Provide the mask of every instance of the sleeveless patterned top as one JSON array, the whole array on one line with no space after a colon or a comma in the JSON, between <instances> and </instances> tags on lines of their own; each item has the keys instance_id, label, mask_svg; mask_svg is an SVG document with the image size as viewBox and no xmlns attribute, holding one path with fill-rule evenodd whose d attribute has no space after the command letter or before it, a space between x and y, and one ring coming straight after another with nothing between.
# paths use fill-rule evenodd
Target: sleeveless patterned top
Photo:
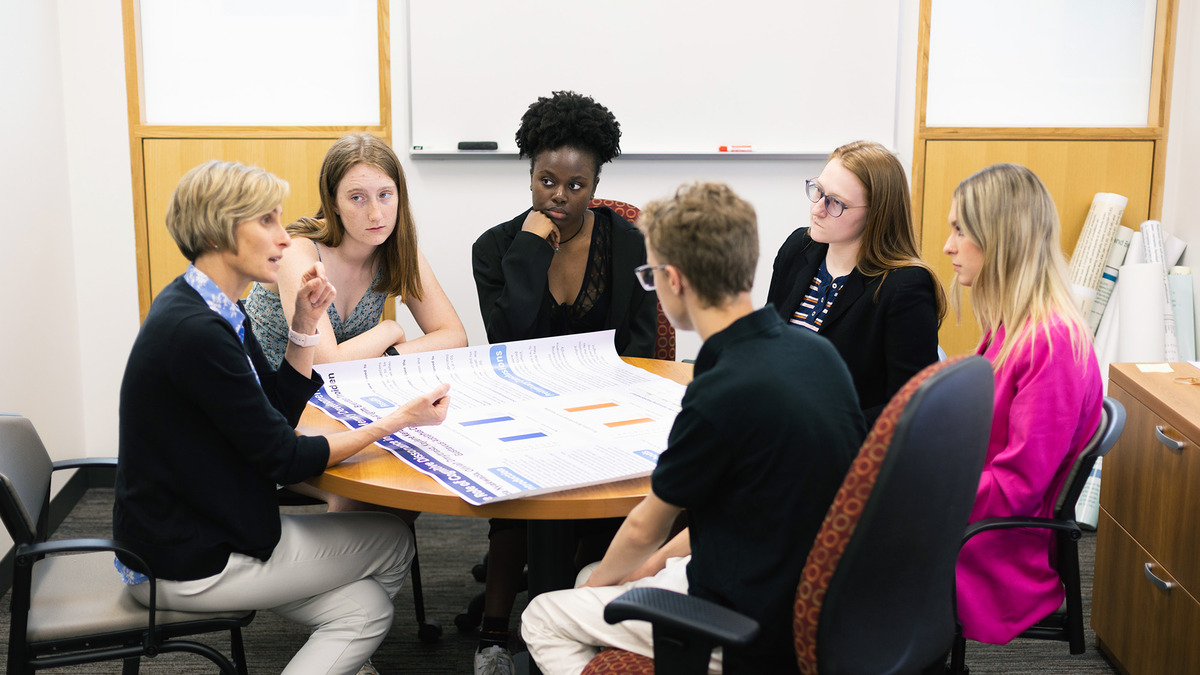
<instances>
[{"instance_id":1,"label":"sleeveless patterned top","mask_svg":"<svg viewBox=\"0 0 1200 675\"><path fill-rule=\"evenodd\" d=\"M288 344L288 324L282 308L280 295L255 282L244 303L246 311L251 319L253 330L268 361L277 370L282 361ZM332 324L336 341L340 343L363 333L378 325L382 317L386 294L373 290L382 277L382 268L376 271L370 287L353 309L349 317L344 322L331 302L326 312ZM320 249L318 245L318 258L320 261Z\"/></svg>"}]
</instances>

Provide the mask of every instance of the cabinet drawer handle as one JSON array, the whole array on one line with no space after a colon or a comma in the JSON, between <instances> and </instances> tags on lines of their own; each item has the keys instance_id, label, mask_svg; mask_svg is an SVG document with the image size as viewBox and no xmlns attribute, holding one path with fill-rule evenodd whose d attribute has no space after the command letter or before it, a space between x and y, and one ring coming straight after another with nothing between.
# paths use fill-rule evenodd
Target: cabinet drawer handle
<instances>
[{"instance_id":1,"label":"cabinet drawer handle","mask_svg":"<svg viewBox=\"0 0 1200 675\"><path fill-rule=\"evenodd\" d=\"M1186 445L1186 442L1173 439L1164 432L1164 428L1161 424L1155 427L1155 434L1157 439L1164 445L1173 450L1179 451L1183 450Z\"/></svg>"},{"instance_id":2,"label":"cabinet drawer handle","mask_svg":"<svg viewBox=\"0 0 1200 675\"><path fill-rule=\"evenodd\" d=\"M1144 567L1146 577L1158 588L1163 591L1170 591L1175 585L1173 582L1162 579L1156 575L1152 570L1155 564L1147 562Z\"/></svg>"}]
</instances>

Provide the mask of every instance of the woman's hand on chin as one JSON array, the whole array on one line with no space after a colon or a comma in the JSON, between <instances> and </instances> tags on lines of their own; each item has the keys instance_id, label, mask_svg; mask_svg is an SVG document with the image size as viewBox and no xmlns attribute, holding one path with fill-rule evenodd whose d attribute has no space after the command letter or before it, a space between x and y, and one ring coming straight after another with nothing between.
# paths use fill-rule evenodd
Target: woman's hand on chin
<instances>
[{"instance_id":1,"label":"woman's hand on chin","mask_svg":"<svg viewBox=\"0 0 1200 675\"><path fill-rule=\"evenodd\" d=\"M522 226L522 231L530 232L546 240L556 251L559 245L560 235L559 231L555 223L547 216L542 212L535 210L528 214Z\"/></svg>"}]
</instances>

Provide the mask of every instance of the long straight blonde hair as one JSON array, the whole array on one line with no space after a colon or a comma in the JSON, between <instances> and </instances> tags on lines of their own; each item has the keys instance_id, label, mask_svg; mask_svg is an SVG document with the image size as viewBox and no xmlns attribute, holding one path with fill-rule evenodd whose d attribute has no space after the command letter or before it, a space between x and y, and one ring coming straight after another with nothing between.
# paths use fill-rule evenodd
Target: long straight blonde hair
<instances>
[{"instance_id":1,"label":"long straight blonde hair","mask_svg":"<svg viewBox=\"0 0 1200 675\"><path fill-rule=\"evenodd\" d=\"M984 263L970 287L973 312L985 335L995 340L995 331L1003 325L1006 335L992 367L998 371L1018 345L1036 340L1039 332L1049 341L1051 319L1058 319L1068 327L1076 360L1083 361L1090 348L1090 334L1069 289L1067 265L1060 248L1060 226L1054 202L1042 181L1030 169L1014 164L997 164L981 170L960 183L954 193L959 229L982 251ZM961 316L961 287L956 277L951 286L951 306Z\"/></svg>"}]
</instances>

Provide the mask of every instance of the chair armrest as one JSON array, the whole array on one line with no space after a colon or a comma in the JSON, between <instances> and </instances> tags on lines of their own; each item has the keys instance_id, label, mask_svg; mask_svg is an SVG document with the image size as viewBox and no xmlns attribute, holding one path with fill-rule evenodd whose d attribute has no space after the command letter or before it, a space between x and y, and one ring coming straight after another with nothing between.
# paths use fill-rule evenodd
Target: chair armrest
<instances>
[{"instance_id":1,"label":"chair armrest","mask_svg":"<svg viewBox=\"0 0 1200 675\"><path fill-rule=\"evenodd\" d=\"M614 599L605 607L604 618L610 624L632 619L648 621L680 633L707 638L721 645L740 647L748 645L761 631L758 622L735 611L703 599L659 588L635 588Z\"/></svg>"},{"instance_id":2,"label":"chair armrest","mask_svg":"<svg viewBox=\"0 0 1200 675\"><path fill-rule=\"evenodd\" d=\"M105 468L117 466L117 458L113 457L83 457L56 461L52 463L52 470L56 471L61 469L82 468Z\"/></svg>"},{"instance_id":3,"label":"chair armrest","mask_svg":"<svg viewBox=\"0 0 1200 675\"><path fill-rule=\"evenodd\" d=\"M1033 517L995 517L982 519L969 524L963 538L963 544L976 535L986 531L1000 529L1023 528L1036 528L1057 530L1066 532L1071 539L1076 541L1082 538L1082 530L1074 520L1061 520L1049 518Z\"/></svg>"},{"instance_id":4,"label":"chair armrest","mask_svg":"<svg viewBox=\"0 0 1200 675\"><path fill-rule=\"evenodd\" d=\"M53 554L93 552L111 551L115 553L120 553L146 569L146 564L139 556L114 540L98 538L76 538L45 541L19 547L16 554L20 556L31 556L40 557Z\"/></svg>"}]
</instances>

